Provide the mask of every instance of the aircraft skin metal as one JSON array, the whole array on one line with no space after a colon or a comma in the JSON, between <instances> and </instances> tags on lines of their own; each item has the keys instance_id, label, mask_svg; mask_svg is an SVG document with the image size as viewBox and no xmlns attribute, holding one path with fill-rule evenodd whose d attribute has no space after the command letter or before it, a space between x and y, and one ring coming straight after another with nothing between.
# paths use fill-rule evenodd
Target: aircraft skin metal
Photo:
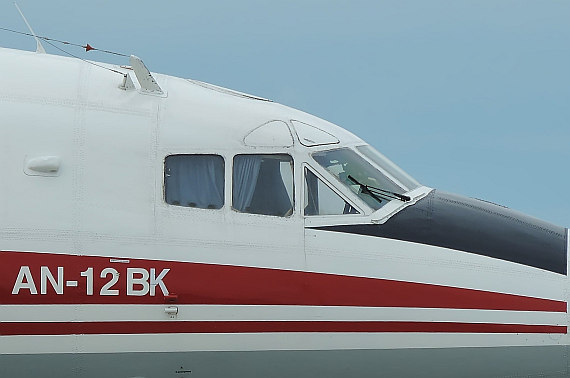
<instances>
[{"instance_id":1,"label":"aircraft skin metal","mask_svg":"<svg viewBox=\"0 0 570 378\"><path fill-rule=\"evenodd\" d=\"M312 160L310 153L340 147L353 147L366 143L346 130L298 110L198 82L154 74L164 93L154 95L135 90L120 90L122 76L78 60L0 48L0 65L4 73L0 87L0 160L4 169L0 189L0 377L210 377L229 376L306 377L387 376L410 377L569 377L568 296L568 229L537 223L557 235L547 265L514 258L503 258L426 241L346 230L390 226L425 205L434 191L422 186L408 193L411 202L392 201L374 213L347 189L335 188L359 210L361 214L303 217L302 210L304 166L327 178L327 172ZM290 217L277 217L240 213L231 209L231 163L235 154L289 154L293 159L295 209ZM171 206L164 202L164 159L174 154L218 154L225 160L224 206L218 210ZM325 144L301 142L302 124L314 126L330 136ZM511 212L512 222L529 222L527 217ZM30 170L30 163L58 169ZM130 69L112 66L128 74ZM496 233L503 231L497 219Z\"/></svg>"}]
</instances>

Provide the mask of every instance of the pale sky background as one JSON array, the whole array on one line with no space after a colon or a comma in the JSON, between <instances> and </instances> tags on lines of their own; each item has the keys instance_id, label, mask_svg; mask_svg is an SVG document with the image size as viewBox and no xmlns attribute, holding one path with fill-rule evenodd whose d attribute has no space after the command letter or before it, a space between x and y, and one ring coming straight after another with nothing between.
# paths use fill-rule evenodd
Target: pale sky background
<instances>
[{"instance_id":1,"label":"pale sky background","mask_svg":"<svg viewBox=\"0 0 570 378\"><path fill-rule=\"evenodd\" d=\"M19 0L19 4L37 34L140 56L151 71L200 80L261 96L318 115L362 137L427 186L499 203L560 225L570 225L570 0L364 1L305 0L281 1L105 1ZM0 27L28 31L11 1L0 1ZM36 43L30 38L0 31L0 46L34 51ZM67 47L68 51L87 59L126 64L128 59ZM45 44L47 52L61 53Z\"/></svg>"}]
</instances>

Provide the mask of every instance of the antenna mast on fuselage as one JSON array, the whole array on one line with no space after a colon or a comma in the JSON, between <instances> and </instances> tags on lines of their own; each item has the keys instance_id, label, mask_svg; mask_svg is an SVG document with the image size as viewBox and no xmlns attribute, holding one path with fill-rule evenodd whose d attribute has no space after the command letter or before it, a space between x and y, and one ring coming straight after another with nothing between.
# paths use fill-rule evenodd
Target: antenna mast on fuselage
<instances>
[{"instance_id":1,"label":"antenna mast on fuselage","mask_svg":"<svg viewBox=\"0 0 570 378\"><path fill-rule=\"evenodd\" d=\"M25 17L23 13L15 1L14 4L23 19L29 30L35 39L37 44L36 52L39 53L45 54L46 52L40 41L40 40L36 35L32 28Z\"/></svg>"}]
</instances>

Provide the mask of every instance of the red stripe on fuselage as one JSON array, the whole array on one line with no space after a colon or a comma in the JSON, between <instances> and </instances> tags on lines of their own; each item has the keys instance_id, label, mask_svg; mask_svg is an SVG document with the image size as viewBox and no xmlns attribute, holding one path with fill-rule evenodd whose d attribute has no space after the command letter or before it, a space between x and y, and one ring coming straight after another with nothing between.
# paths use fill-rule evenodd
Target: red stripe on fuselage
<instances>
[{"instance_id":1,"label":"red stripe on fuselage","mask_svg":"<svg viewBox=\"0 0 570 378\"><path fill-rule=\"evenodd\" d=\"M566 302L562 301L486 291L429 284L331 274L274 269L195 263L129 259L127 263L110 262L110 257L102 257L2 251L0 255L0 304L160 304L166 301L160 288L156 286L156 295L130 296L126 294L126 268L154 268L157 273L165 269L171 269L163 280L170 293L177 293L177 304L262 305L349 306L372 307L407 307L565 312L567 308ZM58 267L64 267L64 279L77 281L77 287L64 287L64 294L57 295L48 281L46 294L40 294L40 266L48 266L55 276ZM25 288L16 295L11 293L21 266L28 266L37 286L38 294L32 294ZM100 290L110 277L100 278L100 271L109 267L116 269L121 277L113 289L119 290L119 296L100 296ZM81 273L93 267L93 295L86 295L86 279Z\"/></svg>"},{"instance_id":2,"label":"red stripe on fuselage","mask_svg":"<svg viewBox=\"0 0 570 378\"><path fill-rule=\"evenodd\" d=\"M299 332L340 332L355 333L359 332L374 333L392 333L396 332L409 333L504 333L567 334L567 326L481 323L434 322L365 321L344 322L338 321L181 321L162 321L152 322L144 321L142 322L10 322L0 323L0 335L61 335L84 334L158 334L181 333L276 333Z\"/></svg>"}]
</instances>

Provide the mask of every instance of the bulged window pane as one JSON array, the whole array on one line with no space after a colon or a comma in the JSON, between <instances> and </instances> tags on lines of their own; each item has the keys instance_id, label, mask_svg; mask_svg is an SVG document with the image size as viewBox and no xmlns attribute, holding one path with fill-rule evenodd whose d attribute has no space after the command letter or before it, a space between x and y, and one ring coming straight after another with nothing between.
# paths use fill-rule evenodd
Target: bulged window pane
<instances>
[{"instance_id":1,"label":"bulged window pane","mask_svg":"<svg viewBox=\"0 0 570 378\"><path fill-rule=\"evenodd\" d=\"M165 199L168 204L188 207L192 207L206 209L219 209L223 206L224 200L224 161L222 157L217 155L172 155L165 158Z\"/></svg>"},{"instance_id":2,"label":"bulged window pane","mask_svg":"<svg viewBox=\"0 0 570 378\"><path fill-rule=\"evenodd\" d=\"M233 176L233 208L238 211L246 213L281 216L288 216L292 214L293 210L293 161L291 157L285 154L271 155L238 155L234 157Z\"/></svg>"},{"instance_id":3,"label":"bulged window pane","mask_svg":"<svg viewBox=\"0 0 570 378\"><path fill-rule=\"evenodd\" d=\"M309 169L305 168L305 183L304 198L305 202L304 211L304 215L308 216L317 215L330 215L353 214L358 214L359 212L343 199L324 183L312 172Z\"/></svg>"}]
</instances>

